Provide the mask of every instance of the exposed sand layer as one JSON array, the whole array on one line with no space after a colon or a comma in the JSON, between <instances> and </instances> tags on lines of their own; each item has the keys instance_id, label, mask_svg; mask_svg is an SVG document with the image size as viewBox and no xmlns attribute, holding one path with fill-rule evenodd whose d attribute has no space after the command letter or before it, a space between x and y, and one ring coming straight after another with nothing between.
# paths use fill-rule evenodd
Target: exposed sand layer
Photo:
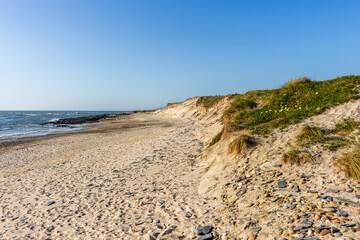
<instances>
[{"instance_id":1,"label":"exposed sand layer","mask_svg":"<svg viewBox=\"0 0 360 240\"><path fill-rule=\"evenodd\" d=\"M283 164L281 160L282 154L298 147L296 137L304 125L308 124L331 129L345 118L351 118L360 122L360 100L356 100L331 108L319 115L308 118L298 124L292 125L281 131L276 129L267 137L255 135L257 145L246 152L245 156L230 154L228 150L231 143L241 132L234 132L229 134L214 145L205 149L198 161L207 166L207 171L202 176L198 190L198 194L205 194L212 199L216 199L217 203L211 203L216 207L218 214L214 225L225 230L220 234L227 234L223 239L230 239L234 236L238 239L277 239L281 240L294 239L360 239L360 181L346 178L342 173L338 173L333 164L342 154L351 150L351 145L345 146L334 152L325 149L319 144L314 144L306 149L314 158L316 162L304 164L300 166ZM170 105L164 109L158 110L156 114L168 116L177 116L194 120L204 133L212 133L214 137L219 130L218 123L212 120L222 114L226 100L208 109L196 105L197 98L192 98L182 103ZM359 141L360 128L348 135L351 139ZM204 135L205 146L211 141L211 134Z\"/></svg>"},{"instance_id":2,"label":"exposed sand layer","mask_svg":"<svg viewBox=\"0 0 360 240\"><path fill-rule=\"evenodd\" d=\"M188 239L193 236L194 226L208 224L214 216L214 209L196 191L200 177L204 170L193 160L202 152L202 144L195 139L197 130L189 120L168 118L143 114L138 114L121 120L108 121L102 126L85 133L75 134L5 146L0 149L0 239L177 239Z\"/></svg>"}]
</instances>

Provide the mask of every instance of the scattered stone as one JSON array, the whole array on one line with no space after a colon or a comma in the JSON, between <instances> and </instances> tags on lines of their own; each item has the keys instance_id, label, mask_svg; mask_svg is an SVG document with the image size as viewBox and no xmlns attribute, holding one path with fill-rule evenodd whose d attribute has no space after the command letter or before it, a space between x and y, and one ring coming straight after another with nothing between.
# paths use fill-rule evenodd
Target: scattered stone
<instances>
[{"instance_id":1,"label":"scattered stone","mask_svg":"<svg viewBox=\"0 0 360 240\"><path fill-rule=\"evenodd\" d=\"M49 201L47 205L48 206L50 206L56 203L55 201Z\"/></svg>"},{"instance_id":2,"label":"scattered stone","mask_svg":"<svg viewBox=\"0 0 360 240\"><path fill-rule=\"evenodd\" d=\"M309 227L313 226L314 223L310 221L306 220L302 221L301 224L305 227Z\"/></svg>"},{"instance_id":3,"label":"scattered stone","mask_svg":"<svg viewBox=\"0 0 360 240\"><path fill-rule=\"evenodd\" d=\"M281 180L279 181L278 182L278 187L281 188L286 188L287 184L286 180Z\"/></svg>"},{"instance_id":4,"label":"scattered stone","mask_svg":"<svg viewBox=\"0 0 360 240\"><path fill-rule=\"evenodd\" d=\"M194 234L198 235L202 235L202 227L201 226L197 226L196 228L195 226L194 233Z\"/></svg>"},{"instance_id":5,"label":"scattered stone","mask_svg":"<svg viewBox=\"0 0 360 240\"><path fill-rule=\"evenodd\" d=\"M252 232L257 233L261 231L262 227L254 227L249 230Z\"/></svg>"},{"instance_id":6,"label":"scattered stone","mask_svg":"<svg viewBox=\"0 0 360 240\"><path fill-rule=\"evenodd\" d=\"M330 230L326 229L323 229L320 233L321 236L324 236L330 233Z\"/></svg>"},{"instance_id":7,"label":"scattered stone","mask_svg":"<svg viewBox=\"0 0 360 240\"><path fill-rule=\"evenodd\" d=\"M192 217L192 213L188 212L185 214L186 219L187 218L188 218Z\"/></svg>"},{"instance_id":8,"label":"scattered stone","mask_svg":"<svg viewBox=\"0 0 360 240\"><path fill-rule=\"evenodd\" d=\"M204 235L198 238L198 240L209 240L213 239L213 235L210 233L205 235Z\"/></svg>"},{"instance_id":9,"label":"scattered stone","mask_svg":"<svg viewBox=\"0 0 360 240\"><path fill-rule=\"evenodd\" d=\"M342 210L338 209L339 214L343 217L347 217L350 215L348 213Z\"/></svg>"},{"instance_id":10,"label":"scattered stone","mask_svg":"<svg viewBox=\"0 0 360 240\"><path fill-rule=\"evenodd\" d=\"M298 185L296 184L293 188L292 190L295 192L300 192L300 189Z\"/></svg>"},{"instance_id":11,"label":"scattered stone","mask_svg":"<svg viewBox=\"0 0 360 240\"><path fill-rule=\"evenodd\" d=\"M240 196L244 195L247 191L247 189L245 188L243 188L239 190L236 194L236 196L240 197Z\"/></svg>"},{"instance_id":12,"label":"scattered stone","mask_svg":"<svg viewBox=\"0 0 360 240\"><path fill-rule=\"evenodd\" d=\"M318 193L318 191L314 190L307 190L308 193Z\"/></svg>"},{"instance_id":13,"label":"scattered stone","mask_svg":"<svg viewBox=\"0 0 360 240\"><path fill-rule=\"evenodd\" d=\"M295 204L293 204L289 206L289 210L290 208L291 210L295 209L297 205Z\"/></svg>"},{"instance_id":14,"label":"scattered stone","mask_svg":"<svg viewBox=\"0 0 360 240\"><path fill-rule=\"evenodd\" d=\"M202 229L202 233L205 235L211 233L212 229L213 231L213 226L209 225L208 226L204 226Z\"/></svg>"},{"instance_id":15,"label":"scattered stone","mask_svg":"<svg viewBox=\"0 0 360 240\"><path fill-rule=\"evenodd\" d=\"M56 228L53 226L49 226L51 227L46 228L46 231L50 232L54 230Z\"/></svg>"},{"instance_id":16,"label":"scattered stone","mask_svg":"<svg viewBox=\"0 0 360 240\"><path fill-rule=\"evenodd\" d=\"M322 209L326 212L336 212L336 208L332 207L326 207Z\"/></svg>"}]
</instances>

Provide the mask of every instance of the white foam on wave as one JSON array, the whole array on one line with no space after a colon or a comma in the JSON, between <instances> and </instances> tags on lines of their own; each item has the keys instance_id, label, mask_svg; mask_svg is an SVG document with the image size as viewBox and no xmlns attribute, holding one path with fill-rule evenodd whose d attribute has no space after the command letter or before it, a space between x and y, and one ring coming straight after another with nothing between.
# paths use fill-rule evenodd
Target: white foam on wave
<instances>
[{"instance_id":1,"label":"white foam on wave","mask_svg":"<svg viewBox=\"0 0 360 240\"><path fill-rule=\"evenodd\" d=\"M58 118L54 118L48 121L50 123L54 123L58 121L60 119Z\"/></svg>"}]
</instances>

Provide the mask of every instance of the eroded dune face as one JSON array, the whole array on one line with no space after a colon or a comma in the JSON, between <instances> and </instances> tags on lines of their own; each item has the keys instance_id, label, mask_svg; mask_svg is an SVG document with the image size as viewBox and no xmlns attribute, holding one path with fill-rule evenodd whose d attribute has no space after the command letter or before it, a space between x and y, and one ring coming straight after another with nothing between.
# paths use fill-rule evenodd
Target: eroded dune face
<instances>
[{"instance_id":1,"label":"eroded dune face","mask_svg":"<svg viewBox=\"0 0 360 240\"><path fill-rule=\"evenodd\" d=\"M317 161L299 166L285 165L281 160L283 154L289 152L297 146L297 137L302 128L306 125L316 126L325 129L332 129L346 118L350 118L356 121L360 121L360 100L355 100L329 109L319 115L308 118L298 124L292 125L282 130L275 130L267 137L256 136L257 146L249 149L244 157L229 153L229 147L233 141L240 133L234 133L221 140L215 145L205 149L198 161L206 168L207 172L202 176L198 189L199 194L212 198L217 198L218 202L214 206L221 212L220 217L222 224L227 225L228 236L249 237L264 239L272 239L276 237L296 237L307 236L324 239L356 238L359 233L360 182L356 180L347 178L334 167L334 162L345 152L350 151L352 147L344 147L334 151L325 150L319 143L309 147L308 151ZM183 103L171 105L157 114L192 119L197 127L204 128L200 131L209 135L204 134L205 147L209 144L211 137L215 136L222 128L211 116L220 109L227 109L229 102L224 103L224 107L220 104L206 110L196 105L197 99L190 99ZM358 139L358 130L351 134L351 138Z\"/></svg>"}]
</instances>

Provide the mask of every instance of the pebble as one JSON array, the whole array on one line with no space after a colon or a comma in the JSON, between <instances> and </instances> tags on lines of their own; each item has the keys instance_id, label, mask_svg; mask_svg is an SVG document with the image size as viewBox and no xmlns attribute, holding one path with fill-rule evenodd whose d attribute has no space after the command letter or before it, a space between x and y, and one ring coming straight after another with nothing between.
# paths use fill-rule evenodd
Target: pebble
<instances>
[{"instance_id":1,"label":"pebble","mask_svg":"<svg viewBox=\"0 0 360 240\"><path fill-rule=\"evenodd\" d=\"M293 204L289 206L289 210L290 208L291 210L296 208L297 205L295 204Z\"/></svg>"},{"instance_id":2,"label":"pebble","mask_svg":"<svg viewBox=\"0 0 360 240\"><path fill-rule=\"evenodd\" d=\"M332 207L326 207L322 209L326 212L336 212L336 208Z\"/></svg>"},{"instance_id":3,"label":"pebble","mask_svg":"<svg viewBox=\"0 0 360 240\"><path fill-rule=\"evenodd\" d=\"M55 201L49 201L47 204L47 206L50 206L56 203Z\"/></svg>"},{"instance_id":4,"label":"pebble","mask_svg":"<svg viewBox=\"0 0 360 240\"><path fill-rule=\"evenodd\" d=\"M320 233L321 236L324 236L330 233L330 230L326 229L323 229Z\"/></svg>"},{"instance_id":5,"label":"pebble","mask_svg":"<svg viewBox=\"0 0 360 240\"><path fill-rule=\"evenodd\" d=\"M348 213L342 210L338 209L339 214L343 217L347 217L350 215Z\"/></svg>"},{"instance_id":6,"label":"pebble","mask_svg":"<svg viewBox=\"0 0 360 240\"><path fill-rule=\"evenodd\" d=\"M295 192L300 192L300 189L298 185L296 184L293 188L292 190Z\"/></svg>"},{"instance_id":7,"label":"pebble","mask_svg":"<svg viewBox=\"0 0 360 240\"><path fill-rule=\"evenodd\" d=\"M236 193L236 196L240 197L240 196L244 195L247 191L247 189L245 188L241 189Z\"/></svg>"},{"instance_id":8,"label":"pebble","mask_svg":"<svg viewBox=\"0 0 360 240\"><path fill-rule=\"evenodd\" d=\"M281 180L279 181L278 182L278 187L281 188L286 188L287 183L286 180Z\"/></svg>"},{"instance_id":9,"label":"pebble","mask_svg":"<svg viewBox=\"0 0 360 240\"><path fill-rule=\"evenodd\" d=\"M202 233L205 235L211 233L212 229L213 231L213 226L209 225L208 226L204 226L202 229Z\"/></svg>"},{"instance_id":10,"label":"pebble","mask_svg":"<svg viewBox=\"0 0 360 240\"><path fill-rule=\"evenodd\" d=\"M185 216L185 217L190 218L192 215L192 213L188 212L187 212Z\"/></svg>"},{"instance_id":11,"label":"pebble","mask_svg":"<svg viewBox=\"0 0 360 240\"><path fill-rule=\"evenodd\" d=\"M198 240L209 240L213 239L213 235L210 233L199 237Z\"/></svg>"},{"instance_id":12,"label":"pebble","mask_svg":"<svg viewBox=\"0 0 360 240\"><path fill-rule=\"evenodd\" d=\"M262 227L253 227L253 229L252 227L250 231L252 232L259 233L257 232L261 231Z\"/></svg>"}]
</instances>

